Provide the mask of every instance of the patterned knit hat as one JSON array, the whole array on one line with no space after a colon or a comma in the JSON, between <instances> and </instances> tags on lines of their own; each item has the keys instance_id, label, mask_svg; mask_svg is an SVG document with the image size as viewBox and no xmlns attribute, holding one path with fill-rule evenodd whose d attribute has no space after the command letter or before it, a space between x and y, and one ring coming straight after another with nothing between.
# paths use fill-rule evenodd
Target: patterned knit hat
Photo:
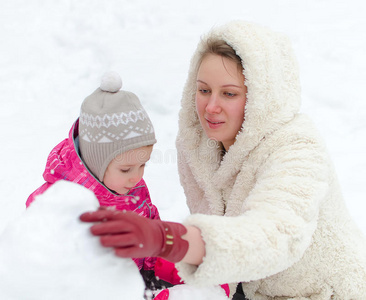
<instances>
[{"instance_id":1,"label":"patterned knit hat","mask_svg":"<svg viewBox=\"0 0 366 300\"><path fill-rule=\"evenodd\" d=\"M153 126L147 114L136 95L130 92L121 90L122 82L118 74L114 72L108 72L103 76L100 87L84 100L81 107L79 122L79 141L81 157L91 172L102 182L105 171L111 161L118 155L127 151L145 146L152 145L156 143L155 135Z\"/></svg>"}]
</instances>

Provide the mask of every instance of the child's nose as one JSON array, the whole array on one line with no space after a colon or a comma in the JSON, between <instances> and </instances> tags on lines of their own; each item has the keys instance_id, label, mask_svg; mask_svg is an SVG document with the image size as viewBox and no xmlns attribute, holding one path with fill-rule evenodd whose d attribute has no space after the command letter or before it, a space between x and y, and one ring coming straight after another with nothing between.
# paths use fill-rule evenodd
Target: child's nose
<instances>
[{"instance_id":1,"label":"child's nose","mask_svg":"<svg viewBox=\"0 0 366 300\"><path fill-rule=\"evenodd\" d=\"M132 183L137 183L138 181L138 177L136 176L132 177L130 179L131 184Z\"/></svg>"},{"instance_id":2,"label":"child's nose","mask_svg":"<svg viewBox=\"0 0 366 300\"><path fill-rule=\"evenodd\" d=\"M130 182L132 183L136 183L143 177L137 172L133 174L131 178L130 176Z\"/></svg>"}]
</instances>

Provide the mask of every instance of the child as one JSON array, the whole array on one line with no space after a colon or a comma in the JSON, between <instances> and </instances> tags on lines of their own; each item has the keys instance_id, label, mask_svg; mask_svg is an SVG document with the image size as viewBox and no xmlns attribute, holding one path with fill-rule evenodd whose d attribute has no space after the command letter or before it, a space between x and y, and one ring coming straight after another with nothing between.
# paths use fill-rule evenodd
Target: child
<instances>
[{"instance_id":1,"label":"child","mask_svg":"<svg viewBox=\"0 0 366 300\"><path fill-rule=\"evenodd\" d=\"M77 183L94 192L101 206L112 207L118 210L134 211L140 215L152 219L160 219L157 208L152 204L147 186L142 178L146 162L150 159L151 152L156 141L152 123L136 95L130 92L121 90L122 82L118 74L110 72L103 76L101 86L83 101L79 118L73 125L69 133L69 138L62 141L49 154L43 176L46 182L30 195L26 203L27 208L35 200L36 196L42 193L58 180L66 180ZM156 258L149 257L134 260L145 280L147 287L152 288L151 284L159 287L160 283L155 280L154 269Z\"/></svg>"}]
</instances>

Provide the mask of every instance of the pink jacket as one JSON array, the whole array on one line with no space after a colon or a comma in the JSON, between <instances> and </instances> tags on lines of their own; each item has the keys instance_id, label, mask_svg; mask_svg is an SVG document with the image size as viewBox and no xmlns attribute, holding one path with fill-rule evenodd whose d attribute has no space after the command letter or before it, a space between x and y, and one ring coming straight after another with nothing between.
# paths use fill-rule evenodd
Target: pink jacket
<instances>
[{"instance_id":1,"label":"pink jacket","mask_svg":"<svg viewBox=\"0 0 366 300\"><path fill-rule=\"evenodd\" d=\"M48 157L45 170L43 176L46 182L29 196L26 202L27 207L32 203L37 195L41 194L46 190L54 183L59 180L65 180L77 183L85 187L94 192L101 206L113 206L118 210L123 210L134 211L142 216L153 219L160 219L158 211L151 201L148 189L143 179L132 189L126 195L121 195L113 193L94 177L88 170L81 159L78 150L78 119L73 125L69 133L69 138L64 140L55 147L50 153ZM153 270L156 259L150 257L142 259L133 259L140 269Z\"/></svg>"}]
</instances>

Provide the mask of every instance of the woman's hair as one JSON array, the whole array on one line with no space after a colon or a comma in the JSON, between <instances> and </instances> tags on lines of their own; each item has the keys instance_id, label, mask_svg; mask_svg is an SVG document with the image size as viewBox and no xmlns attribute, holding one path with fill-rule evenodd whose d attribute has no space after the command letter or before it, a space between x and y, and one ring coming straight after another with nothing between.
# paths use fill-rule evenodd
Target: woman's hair
<instances>
[{"instance_id":1,"label":"woman's hair","mask_svg":"<svg viewBox=\"0 0 366 300\"><path fill-rule=\"evenodd\" d=\"M236 54L235 50L224 41L222 40L217 40L209 39L205 42L204 46L204 50L201 52L201 56L198 65L199 66L204 58L208 55L211 54L218 55L229 59L237 63L238 67L238 69L243 69L242 61L240 57Z\"/></svg>"}]
</instances>

